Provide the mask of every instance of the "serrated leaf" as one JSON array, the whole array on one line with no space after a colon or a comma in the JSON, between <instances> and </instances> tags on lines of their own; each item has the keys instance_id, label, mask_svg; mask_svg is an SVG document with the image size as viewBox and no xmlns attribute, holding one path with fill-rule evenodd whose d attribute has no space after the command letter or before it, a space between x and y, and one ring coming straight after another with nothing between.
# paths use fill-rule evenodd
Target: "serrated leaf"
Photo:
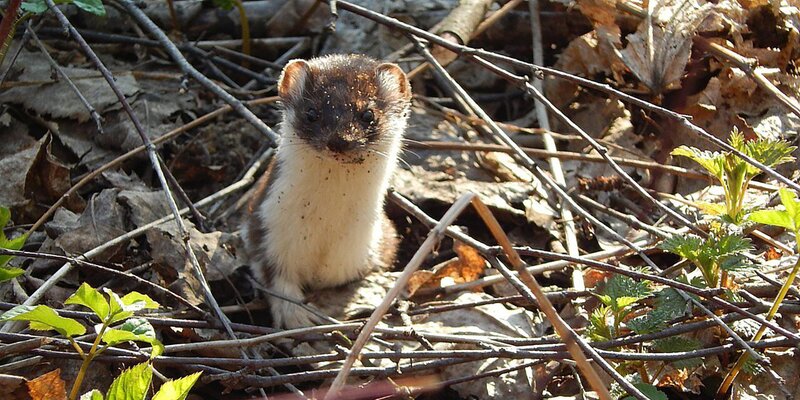
<instances>
[{"instance_id":1,"label":"serrated leaf","mask_svg":"<svg viewBox=\"0 0 800 400\"><path fill-rule=\"evenodd\" d=\"M661 392L658 388L652 385L644 383L636 383L632 385L635 387L650 400L669 400L665 393ZM634 396L628 396L623 399L626 400L635 400Z\"/></svg>"},{"instance_id":2,"label":"serrated leaf","mask_svg":"<svg viewBox=\"0 0 800 400\"><path fill-rule=\"evenodd\" d=\"M10 320L21 321L29 321L31 329L38 330L54 330L66 337L71 337L84 334L86 331L85 327L73 319L59 316L54 310L49 307L43 305L31 306L20 305L13 308L0 316L0 321L6 321Z\"/></svg>"},{"instance_id":3,"label":"serrated leaf","mask_svg":"<svg viewBox=\"0 0 800 400\"><path fill-rule=\"evenodd\" d=\"M658 247L664 250L672 253L689 260L693 260L697 258L699 253L699 249L703 246L703 239L695 235L675 235L664 240Z\"/></svg>"},{"instance_id":4,"label":"serrated leaf","mask_svg":"<svg viewBox=\"0 0 800 400\"><path fill-rule=\"evenodd\" d=\"M109 388L106 396L106 400L143 400L145 397L150 386L152 378L152 370L148 362L144 362L136 365L124 371L114 380Z\"/></svg>"},{"instance_id":5,"label":"serrated leaf","mask_svg":"<svg viewBox=\"0 0 800 400\"><path fill-rule=\"evenodd\" d=\"M137 341L149 343L152 347L151 358L163 354L164 346L156 337L155 331L150 323L146 320L142 318L130 318L117 328L111 328L106 330L102 338L103 342L111 346L130 341Z\"/></svg>"},{"instance_id":6,"label":"serrated leaf","mask_svg":"<svg viewBox=\"0 0 800 400\"><path fill-rule=\"evenodd\" d=\"M134 291L127 294L121 298L121 302L126 306L126 310L133 311L138 311L144 309L157 309L161 306L148 296L138 292Z\"/></svg>"},{"instance_id":7,"label":"serrated leaf","mask_svg":"<svg viewBox=\"0 0 800 400\"><path fill-rule=\"evenodd\" d=\"M627 276L616 274L611 277L607 282L604 293L611 298L611 307L615 310L620 310L627 307L636 302L649 296L652 292L647 282L643 281L637 281Z\"/></svg>"},{"instance_id":8,"label":"serrated leaf","mask_svg":"<svg viewBox=\"0 0 800 400\"><path fill-rule=\"evenodd\" d=\"M629 320L625 325L630 329L639 334L643 334L655 332L666 327L666 323L680 317L684 316L687 311L687 302L674 288L664 288L657 294L653 310L646 315Z\"/></svg>"},{"instance_id":9,"label":"serrated leaf","mask_svg":"<svg viewBox=\"0 0 800 400\"><path fill-rule=\"evenodd\" d=\"M96 389L91 390L91 391L84 394L80 397L80 400L104 400L103 393Z\"/></svg>"},{"instance_id":10,"label":"serrated leaf","mask_svg":"<svg viewBox=\"0 0 800 400\"><path fill-rule=\"evenodd\" d=\"M742 367L742 371L752 376L762 374L766 372L763 366L761 365L752 358L748 357L744 363Z\"/></svg>"},{"instance_id":11,"label":"serrated leaf","mask_svg":"<svg viewBox=\"0 0 800 400\"><path fill-rule=\"evenodd\" d=\"M604 341L613 339L612 331L613 329L613 317L611 316L610 307L602 306L597 308L590 314L589 319L590 324L587 329L587 333L590 339L594 341Z\"/></svg>"},{"instance_id":12,"label":"serrated leaf","mask_svg":"<svg viewBox=\"0 0 800 400\"><path fill-rule=\"evenodd\" d=\"M666 353L686 352L696 350L700 348L700 342L694 339L680 336L672 336L654 341L653 349L659 352ZM677 368L692 368L702 364L702 358L696 357L698 358L693 358L675 361L670 363Z\"/></svg>"},{"instance_id":13,"label":"serrated leaf","mask_svg":"<svg viewBox=\"0 0 800 400\"><path fill-rule=\"evenodd\" d=\"M731 234L733 235L727 235L717 238L712 235L707 242L708 245L711 249L716 250L715 256L720 257L724 257L746 253L752 251L753 248L750 240L741 236Z\"/></svg>"},{"instance_id":14,"label":"serrated leaf","mask_svg":"<svg viewBox=\"0 0 800 400\"><path fill-rule=\"evenodd\" d=\"M8 223L10 219L11 214L9 209L6 207L0 206L0 228L4 228ZM4 235L3 234L0 230L0 235Z\"/></svg>"},{"instance_id":15,"label":"serrated leaf","mask_svg":"<svg viewBox=\"0 0 800 400\"><path fill-rule=\"evenodd\" d=\"M201 374L203 372L197 372L178 379L168 381L163 384L157 393L153 396L152 400L184 400L187 396Z\"/></svg>"},{"instance_id":16,"label":"serrated leaf","mask_svg":"<svg viewBox=\"0 0 800 400\"><path fill-rule=\"evenodd\" d=\"M95 15L101 16L105 16L106 12L101 0L72 0L72 3L79 8L85 11Z\"/></svg>"},{"instance_id":17,"label":"serrated leaf","mask_svg":"<svg viewBox=\"0 0 800 400\"><path fill-rule=\"evenodd\" d=\"M101 321L105 321L108 317L109 313L109 304L105 297L97 290L84 282L73 295L72 295L63 303L68 304L72 304L81 305L91 309L94 313L100 317Z\"/></svg>"},{"instance_id":18,"label":"serrated leaf","mask_svg":"<svg viewBox=\"0 0 800 400\"><path fill-rule=\"evenodd\" d=\"M681 146L672 151L671 154L675 156L683 156L689 158L699 164L713 176L722 182L724 170L723 164L724 162L724 154L717 152L703 151L693 147Z\"/></svg>"},{"instance_id":19,"label":"serrated leaf","mask_svg":"<svg viewBox=\"0 0 800 400\"><path fill-rule=\"evenodd\" d=\"M724 258L720 263L720 269L731 272L751 270L757 266L754 264L749 262L745 257L741 256L730 256Z\"/></svg>"}]
</instances>

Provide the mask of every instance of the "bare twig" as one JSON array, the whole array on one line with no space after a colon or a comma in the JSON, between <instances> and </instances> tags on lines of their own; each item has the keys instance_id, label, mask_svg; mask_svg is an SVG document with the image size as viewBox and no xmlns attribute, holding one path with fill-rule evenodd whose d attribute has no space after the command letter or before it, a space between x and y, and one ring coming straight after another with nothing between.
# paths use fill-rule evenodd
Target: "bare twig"
<instances>
[{"instance_id":1,"label":"bare twig","mask_svg":"<svg viewBox=\"0 0 800 400\"><path fill-rule=\"evenodd\" d=\"M444 235L444 231L469 204L474 194L468 193L459 198L448 210L436 226L429 233L425 241L405 267L402 274L398 277L394 285L373 312L351 348L343 365L337 374L325 398L333 398L344 387L346 379L355 362L360 356L361 351L380 320L400 293L405 288L408 281L427 255Z\"/></svg>"},{"instance_id":2,"label":"bare twig","mask_svg":"<svg viewBox=\"0 0 800 400\"><path fill-rule=\"evenodd\" d=\"M175 45L159 27L151 20L130 0L121 0L120 2L132 17L152 35L158 41L173 60L182 70L196 80L207 89L229 104L232 108L270 140L274 145L279 141L279 136L260 119L248 109L240 101L229 94L194 68L183 56Z\"/></svg>"},{"instance_id":3,"label":"bare twig","mask_svg":"<svg viewBox=\"0 0 800 400\"><path fill-rule=\"evenodd\" d=\"M445 40L439 36L392 18L346 1L338 1L339 7L392 28L406 32L446 48L456 53L466 56L468 60L475 61L477 57L499 61L531 72L552 76L570 81L585 87L591 88L611 95L636 106L665 116L678 122L684 127L699 136L711 142L717 146L738 156L750 164L758 168L796 191L800 193L800 185L769 167L737 150L724 141L712 135L703 129L691 123L689 117L640 99L604 84L599 83L578 76L554 69L535 65L501 54L454 43Z\"/></svg>"}]
</instances>

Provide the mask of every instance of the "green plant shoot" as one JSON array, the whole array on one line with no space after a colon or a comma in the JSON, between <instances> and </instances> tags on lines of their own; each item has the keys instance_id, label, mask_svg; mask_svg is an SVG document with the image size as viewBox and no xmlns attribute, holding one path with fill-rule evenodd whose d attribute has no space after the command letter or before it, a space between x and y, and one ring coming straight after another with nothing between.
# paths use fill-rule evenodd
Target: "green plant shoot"
<instances>
[{"instance_id":1,"label":"green plant shoot","mask_svg":"<svg viewBox=\"0 0 800 400\"><path fill-rule=\"evenodd\" d=\"M712 205L700 205L706 212L717 214L723 214L723 218L728 222L736 224L743 222L746 213L744 202L746 189L753 178L763 172L732 153L703 151L693 147L681 146L672 151L672 155L688 157L699 164L720 182L725 195L724 210ZM769 167L772 167L795 160L790 154L796 149L789 142L781 140L777 141L762 139L750 141L745 141L744 137L735 127L729 139L730 145L739 151Z\"/></svg>"},{"instance_id":2,"label":"green plant shoot","mask_svg":"<svg viewBox=\"0 0 800 400\"><path fill-rule=\"evenodd\" d=\"M44 305L15 307L0 316L0 321L27 321L33 330L54 330L69 340L83 361L70 393L69 400L77 399L81 384L92 360L111 346L134 341L149 343L152 347L151 358L163 353L164 346L157 339L152 325L144 319L133 317L135 312L146 309L155 309L160 306L148 296L134 291L121 297L109 289L104 289L105 295L84 282L74 294L67 299L64 303L83 306L91 310L102 322L96 327L98 334L88 352L83 350L73 338L87 332L85 327L73 319L60 316L51 308Z\"/></svg>"},{"instance_id":3,"label":"green plant shoot","mask_svg":"<svg viewBox=\"0 0 800 400\"><path fill-rule=\"evenodd\" d=\"M620 335L620 325L629 315L635 303L651 295L652 291L646 282L638 281L624 275L614 275L607 282L602 294L593 294L604 304L591 313L590 320L589 335L594 340L610 340Z\"/></svg>"},{"instance_id":4,"label":"green plant shoot","mask_svg":"<svg viewBox=\"0 0 800 400\"><path fill-rule=\"evenodd\" d=\"M744 255L750 252L752 248L750 240L735 234L720 234L712 232L708 237L704 239L694 235L675 235L662 242L659 247L664 250L671 252L690 261L700 270L707 287L717 287L721 282L721 271L734 271L753 268L747 261Z\"/></svg>"},{"instance_id":5,"label":"green plant shoot","mask_svg":"<svg viewBox=\"0 0 800 400\"><path fill-rule=\"evenodd\" d=\"M149 362L145 362L136 365L124 371L114 380L105 396L100 391L96 389L86 393L79 398L82 400L112 400L145 399L152 382L152 368ZM195 383L202 373L198 372L178 379L168 381L163 384L158 391L152 398L152 400L184 400Z\"/></svg>"}]
</instances>

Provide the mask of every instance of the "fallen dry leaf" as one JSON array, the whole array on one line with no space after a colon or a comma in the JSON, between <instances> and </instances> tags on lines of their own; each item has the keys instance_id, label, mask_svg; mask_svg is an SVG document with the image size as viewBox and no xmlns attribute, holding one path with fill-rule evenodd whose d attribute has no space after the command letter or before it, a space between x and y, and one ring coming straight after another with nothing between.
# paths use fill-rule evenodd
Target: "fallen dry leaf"
<instances>
[{"instance_id":1,"label":"fallen dry leaf","mask_svg":"<svg viewBox=\"0 0 800 400\"><path fill-rule=\"evenodd\" d=\"M418 271L412 278L406 288L409 297L412 297L417 290L422 289L434 289L458 283L470 282L479 278L484 272L486 265L486 261L475 248L456 240L453 247L458 257L435 267L433 272L427 271Z\"/></svg>"},{"instance_id":2,"label":"fallen dry leaf","mask_svg":"<svg viewBox=\"0 0 800 400\"><path fill-rule=\"evenodd\" d=\"M56 369L31 380L26 383L30 395L33 400L66 400L67 396L65 387L65 383L60 376L61 371L60 369Z\"/></svg>"}]
</instances>

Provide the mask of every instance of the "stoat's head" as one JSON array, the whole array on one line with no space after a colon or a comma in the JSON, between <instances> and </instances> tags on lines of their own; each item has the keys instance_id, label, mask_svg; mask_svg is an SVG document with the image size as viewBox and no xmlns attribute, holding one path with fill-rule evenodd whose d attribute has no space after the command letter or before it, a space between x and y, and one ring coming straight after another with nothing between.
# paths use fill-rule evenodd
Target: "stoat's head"
<instances>
[{"instance_id":1,"label":"stoat's head","mask_svg":"<svg viewBox=\"0 0 800 400\"><path fill-rule=\"evenodd\" d=\"M284 145L308 145L323 155L347 163L359 163L370 157L394 157L409 113L411 94L410 84L405 74L396 64L379 62L369 57L358 55L333 55L307 60L293 60L285 66L278 83L278 91L284 106Z\"/></svg>"}]
</instances>

